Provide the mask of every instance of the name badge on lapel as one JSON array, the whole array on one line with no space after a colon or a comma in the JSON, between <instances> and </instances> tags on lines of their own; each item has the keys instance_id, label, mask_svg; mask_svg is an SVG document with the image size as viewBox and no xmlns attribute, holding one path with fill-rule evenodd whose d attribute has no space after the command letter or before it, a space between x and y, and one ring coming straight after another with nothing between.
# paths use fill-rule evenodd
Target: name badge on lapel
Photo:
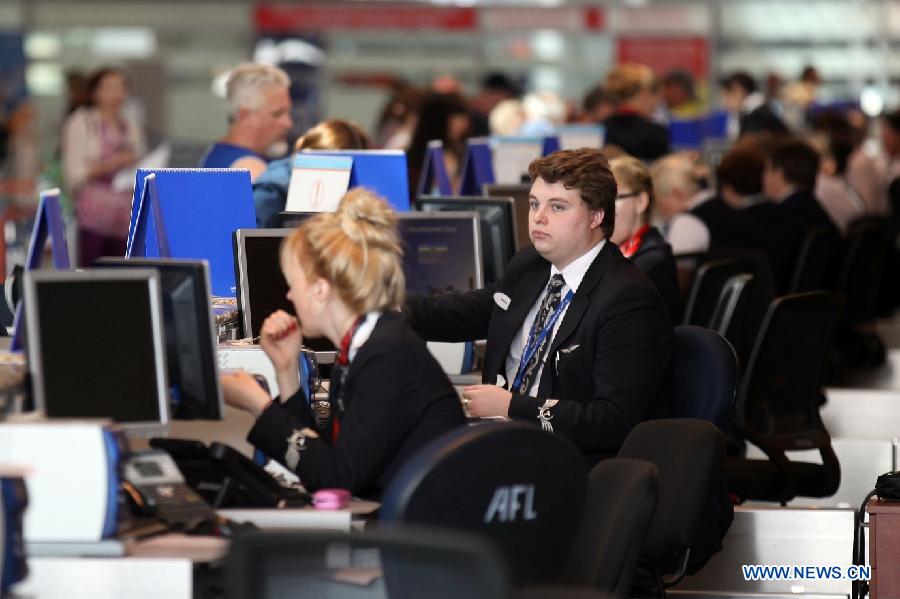
<instances>
[{"instance_id":1,"label":"name badge on lapel","mask_svg":"<svg viewBox=\"0 0 900 599\"><path fill-rule=\"evenodd\" d=\"M503 310L506 311L510 304L511 300L509 296L500 292L498 292L493 295L494 302Z\"/></svg>"}]
</instances>

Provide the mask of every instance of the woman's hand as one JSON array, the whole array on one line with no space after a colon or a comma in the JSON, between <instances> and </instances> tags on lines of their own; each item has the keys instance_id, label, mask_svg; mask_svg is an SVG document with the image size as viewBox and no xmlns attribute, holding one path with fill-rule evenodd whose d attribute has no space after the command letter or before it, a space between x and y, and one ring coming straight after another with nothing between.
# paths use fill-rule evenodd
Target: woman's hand
<instances>
[{"instance_id":1,"label":"woman's hand","mask_svg":"<svg viewBox=\"0 0 900 599\"><path fill-rule=\"evenodd\" d=\"M299 321L293 316L282 310L278 310L269 316L263 323L260 333L260 345L273 364L278 382L280 395L285 398L290 397L300 388L298 368L298 361L303 339Z\"/></svg>"},{"instance_id":2,"label":"woman's hand","mask_svg":"<svg viewBox=\"0 0 900 599\"><path fill-rule=\"evenodd\" d=\"M254 377L245 371L232 371L221 375L221 383L224 401L228 405L248 412L257 418L269 404L271 400L268 394L260 385Z\"/></svg>"}]
</instances>

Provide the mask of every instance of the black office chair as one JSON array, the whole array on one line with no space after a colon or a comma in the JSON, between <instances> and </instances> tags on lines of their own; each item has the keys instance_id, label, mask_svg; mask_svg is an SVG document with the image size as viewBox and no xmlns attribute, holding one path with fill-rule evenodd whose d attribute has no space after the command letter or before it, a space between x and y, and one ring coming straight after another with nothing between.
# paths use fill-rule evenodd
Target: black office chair
<instances>
[{"instance_id":1,"label":"black office chair","mask_svg":"<svg viewBox=\"0 0 900 599\"><path fill-rule=\"evenodd\" d=\"M716 309L719 299L726 284L733 276L747 273L746 267L738 260L731 258L717 258L701 263L697 269L685 307L683 324L709 327Z\"/></svg>"},{"instance_id":2,"label":"black office chair","mask_svg":"<svg viewBox=\"0 0 900 599\"><path fill-rule=\"evenodd\" d=\"M650 573L650 577L638 576L635 583L642 586L649 582L659 592L678 583L685 574L695 573L721 546L721 541L733 517L725 490L721 484L725 441L720 431L712 423L696 419L664 419L642 422L632 430L617 456L648 461L658 467L659 493L656 510L641 552L641 567ZM726 504L720 504L724 492Z\"/></svg>"},{"instance_id":3,"label":"black office chair","mask_svg":"<svg viewBox=\"0 0 900 599\"><path fill-rule=\"evenodd\" d=\"M590 587L607 593L616 599L628 598L639 555L656 507L658 491L658 479L657 468L649 462L624 458L613 458L597 463L588 475L587 498L583 516L563 578L564 583Z\"/></svg>"},{"instance_id":4,"label":"black office chair","mask_svg":"<svg viewBox=\"0 0 900 599\"><path fill-rule=\"evenodd\" d=\"M708 328L718 333L731 343L733 347L747 347L755 339L750 328L746 326L751 306L751 294L753 290L753 274L744 273L733 276L726 281L713 314ZM749 358L745 354L744 359ZM751 337L748 342L747 336Z\"/></svg>"},{"instance_id":5,"label":"black office chair","mask_svg":"<svg viewBox=\"0 0 900 599\"><path fill-rule=\"evenodd\" d=\"M805 237L796 261L792 275L789 290L791 294L831 289L834 283L832 274L830 270L837 256L841 242L840 236L834 226L827 225L811 229Z\"/></svg>"},{"instance_id":6,"label":"black office chair","mask_svg":"<svg viewBox=\"0 0 900 599\"><path fill-rule=\"evenodd\" d=\"M393 530L380 529L363 533L347 533L316 531L292 532L251 532L234 537L224 567L226 598L231 599L273 599L285 597L313 597L325 599L373 599L387 597L391 599L446 598L472 597L477 599L510 598L511 590L507 567L502 557L490 543L476 536L452 531L399 527Z\"/></svg>"},{"instance_id":7,"label":"black office chair","mask_svg":"<svg viewBox=\"0 0 900 599\"><path fill-rule=\"evenodd\" d=\"M842 303L841 296L832 293L816 292L783 297L773 301L765 320L738 393L735 422L738 432L765 452L769 459L760 460L729 458L726 467L729 488L740 500L753 499L786 502L798 495L808 497L828 497L836 491L840 482L840 467L819 413L823 377ZM819 449L823 464L789 461L785 451Z\"/></svg>"},{"instance_id":8,"label":"black office chair","mask_svg":"<svg viewBox=\"0 0 900 599\"><path fill-rule=\"evenodd\" d=\"M844 311L844 321L849 324L854 324L870 322L876 318L882 275L891 239L892 221L886 217L863 217L851 223L847 229L844 257L840 270L837 288L846 295L846 305Z\"/></svg>"},{"instance_id":9,"label":"black office chair","mask_svg":"<svg viewBox=\"0 0 900 599\"><path fill-rule=\"evenodd\" d=\"M476 532L491 538L503 551L512 567L515 581L520 584L558 583L581 518L586 486L586 466L581 454L565 437L549 434L526 423L489 423L450 432L423 448L404 465L388 486L382 498L381 523L418 524Z\"/></svg>"},{"instance_id":10,"label":"black office chair","mask_svg":"<svg viewBox=\"0 0 900 599\"><path fill-rule=\"evenodd\" d=\"M672 365L673 415L678 418L694 418L710 421L724 433L729 430L737 388L738 370L737 357L731 344L720 334L702 327L687 325L675 326L675 342Z\"/></svg>"}]
</instances>

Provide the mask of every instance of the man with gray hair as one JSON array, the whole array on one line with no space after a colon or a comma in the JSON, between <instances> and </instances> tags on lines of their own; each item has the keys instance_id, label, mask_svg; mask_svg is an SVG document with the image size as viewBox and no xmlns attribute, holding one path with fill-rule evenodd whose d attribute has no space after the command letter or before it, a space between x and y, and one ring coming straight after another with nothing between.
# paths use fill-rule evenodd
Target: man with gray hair
<instances>
[{"instance_id":1,"label":"man with gray hair","mask_svg":"<svg viewBox=\"0 0 900 599\"><path fill-rule=\"evenodd\" d=\"M285 137L292 125L290 114L291 104L288 90L290 82L286 73L278 67L262 64L246 63L238 66L228 75L226 92L229 127L226 136L210 146L199 165L206 168L242 168L249 169L252 181L266 169L266 158L280 142L284 145Z\"/></svg>"}]
</instances>

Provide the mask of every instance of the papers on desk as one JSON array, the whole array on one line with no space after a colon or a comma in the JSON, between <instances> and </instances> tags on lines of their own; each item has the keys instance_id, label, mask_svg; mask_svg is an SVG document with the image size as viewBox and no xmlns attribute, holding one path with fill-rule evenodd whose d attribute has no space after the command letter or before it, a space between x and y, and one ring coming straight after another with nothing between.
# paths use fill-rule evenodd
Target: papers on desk
<instances>
[{"instance_id":1,"label":"papers on desk","mask_svg":"<svg viewBox=\"0 0 900 599\"><path fill-rule=\"evenodd\" d=\"M380 507L380 503L372 501L352 500L346 510L319 510L309 507L302 508L264 509L226 509L216 510L219 515L238 522L250 522L261 528L273 530L282 529L331 530L350 532L352 525L353 518L372 514Z\"/></svg>"}]
</instances>

